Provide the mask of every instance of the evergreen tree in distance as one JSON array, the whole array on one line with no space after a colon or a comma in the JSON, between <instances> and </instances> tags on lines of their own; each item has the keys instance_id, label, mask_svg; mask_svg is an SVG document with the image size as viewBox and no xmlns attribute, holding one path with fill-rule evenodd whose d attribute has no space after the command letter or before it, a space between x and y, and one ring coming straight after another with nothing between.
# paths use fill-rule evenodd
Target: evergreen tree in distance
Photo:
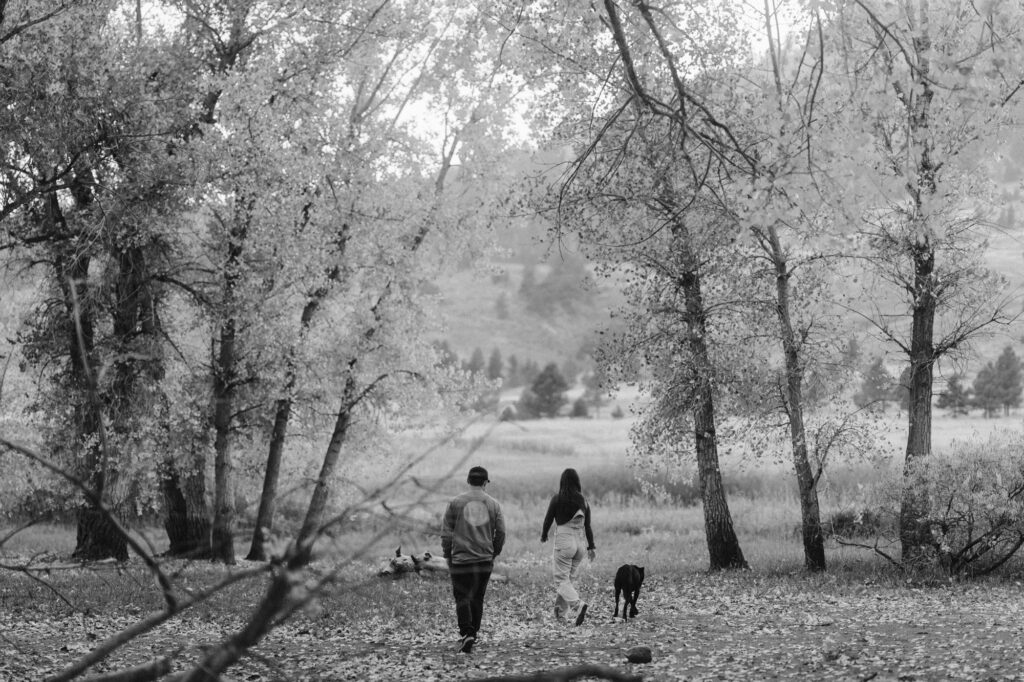
<instances>
[{"instance_id":1,"label":"evergreen tree in distance","mask_svg":"<svg viewBox=\"0 0 1024 682\"><path fill-rule=\"evenodd\" d=\"M954 417L960 415L966 415L971 404L971 389L963 384L964 378L961 374L955 373L946 381L946 389L939 396L936 402L936 406L941 409L948 409Z\"/></svg>"},{"instance_id":2,"label":"evergreen tree in distance","mask_svg":"<svg viewBox=\"0 0 1024 682\"><path fill-rule=\"evenodd\" d=\"M503 362L501 353L498 348L494 348L491 353L487 365L487 378L493 381L503 377Z\"/></svg>"},{"instance_id":3,"label":"evergreen tree in distance","mask_svg":"<svg viewBox=\"0 0 1024 682\"><path fill-rule=\"evenodd\" d=\"M993 362L988 362L978 373L973 382L973 396L972 405L981 409L985 417L993 417L1002 403L999 388L998 378Z\"/></svg>"},{"instance_id":4,"label":"evergreen tree in distance","mask_svg":"<svg viewBox=\"0 0 1024 682\"><path fill-rule=\"evenodd\" d=\"M881 357L877 357L865 370L860 389L854 397L854 401L857 406L862 408L872 404L887 401L893 397L893 377L886 368Z\"/></svg>"},{"instance_id":5,"label":"evergreen tree in distance","mask_svg":"<svg viewBox=\"0 0 1024 682\"><path fill-rule=\"evenodd\" d=\"M1007 345L995 363L995 368L996 396L1006 415L1008 415L1011 408L1020 406L1022 393L1021 372L1021 364L1012 347Z\"/></svg>"},{"instance_id":6,"label":"evergreen tree in distance","mask_svg":"<svg viewBox=\"0 0 1024 682\"><path fill-rule=\"evenodd\" d=\"M479 374L485 367L485 362L483 352L478 346L473 351L469 361L464 368L472 374Z\"/></svg>"},{"instance_id":7,"label":"evergreen tree in distance","mask_svg":"<svg viewBox=\"0 0 1024 682\"><path fill-rule=\"evenodd\" d=\"M570 387L555 363L549 363L536 377L529 388L524 390L518 402L518 411L520 418L555 417L566 402L565 391Z\"/></svg>"}]
</instances>

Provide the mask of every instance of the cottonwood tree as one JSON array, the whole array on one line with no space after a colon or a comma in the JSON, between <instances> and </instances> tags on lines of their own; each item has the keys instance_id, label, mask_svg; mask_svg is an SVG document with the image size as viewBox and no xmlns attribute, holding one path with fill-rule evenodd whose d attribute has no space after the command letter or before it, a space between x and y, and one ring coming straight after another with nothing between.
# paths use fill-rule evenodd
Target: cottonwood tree
<instances>
[{"instance_id":1,"label":"cottonwood tree","mask_svg":"<svg viewBox=\"0 0 1024 682\"><path fill-rule=\"evenodd\" d=\"M28 21L5 35L3 49L15 49L11 60L4 58L3 86L11 95L5 113L13 118L3 125L11 137L5 141L4 224L7 246L19 249L28 262L49 267L52 296L40 306L40 313L22 335L25 357L53 379L36 408L51 415L54 440L70 444L65 451L100 499L119 509L137 495L138 474L153 467L149 455L159 435L151 416L162 411L162 332L158 310L162 292L155 275L166 270L167 239L162 231L182 205L177 181L183 170L167 154L162 136L171 125L142 67L140 35L121 22L114 3L80 7L70 3L48 21ZM85 558L125 557L125 541L90 500L81 508L76 556ZM33 17L33 8L10 7L22 17Z\"/></svg>"},{"instance_id":2,"label":"cottonwood tree","mask_svg":"<svg viewBox=\"0 0 1024 682\"><path fill-rule=\"evenodd\" d=\"M445 5L429 9L416 4L401 8L381 6L372 16L379 28L374 41L358 49L359 56L337 71L342 81L350 84L341 97L348 115L335 123L331 147L337 151L310 203L328 206L323 210L304 208L303 212L333 216L334 234L323 237L328 247L321 285L307 288L299 326L305 332L332 299L362 300L373 290L349 281L360 266L357 236L363 235L394 260L375 265L393 274L375 285L380 290L369 314L375 322L360 321L364 335L352 339L340 381L346 388L346 398L335 425L335 438L344 439L347 416L357 404L350 370L360 363L359 354L392 324L381 312L393 297L405 307L415 303L406 290L423 292L413 260L420 259L442 266L463 255L479 240L472 231L482 225L474 219L490 215L493 198L500 197L500 169L488 161L504 138L503 102L511 95L502 77L501 32L495 32L480 15L463 13ZM282 397L277 399L267 467L250 558L263 558L264 533L272 527L276 478L296 388L295 349L290 350ZM434 106L442 132L436 146L425 143L407 112L413 107ZM408 188L403 196L374 190L387 177ZM480 83L468 72L486 67ZM381 218L399 227L381 230ZM394 243L373 237L389 233ZM434 234L436 245L426 240Z\"/></svg>"},{"instance_id":3,"label":"cottonwood tree","mask_svg":"<svg viewBox=\"0 0 1024 682\"><path fill-rule=\"evenodd\" d=\"M721 234L727 230L710 211L703 214L694 205L685 167L673 153L673 145L658 146L673 136L664 132L666 124L633 106L618 110L614 128L607 126L598 140L582 139L590 152L574 166L572 182L561 188L561 228L574 234L591 256L622 286L631 304L624 311L627 332L614 337L600 365L622 380L639 365L644 387L652 394L652 405L644 410L632 434L638 457L647 469L659 462L695 457L700 480L710 565L713 570L746 566L732 523L718 464L719 437L716 422L719 401L728 400L720 388L730 384L728 344L718 331L731 308L725 274L733 264L717 247ZM705 296L709 285L715 296Z\"/></svg>"},{"instance_id":4,"label":"cottonwood tree","mask_svg":"<svg viewBox=\"0 0 1024 682\"><path fill-rule=\"evenodd\" d=\"M693 31L681 32L680 26L700 25L718 52L743 30L724 9L716 13L677 8L675 18L642 2L627 11L613 2L605 2L606 23L620 54L627 86L642 107L679 128L675 138L665 137L664 146L677 148L678 164L690 167L692 188L685 188L684 196L705 195L721 225L741 226L770 267L750 271L770 280L771 288L754 296L766 304L739 324L771 330L779 345L783 361L782 378L773 394L788 423L792 457L800 491L806 566L814 571L826 568L816 486L821 472L811 465L805 415L804 378L811 365L812 345L807 341L816 322L813 313L800 320L796 313L799 282L808 301L820 296L822 278L807 274L798 279L798 271L808 272L812 263L829 257L813 238L830 219L814 196L820 189L805 181L811 140L829 118L818 111L817 93L824 67L820 31L808 33L801 52L790 56L776 40L779 26L773 23L778 8L765 5L763 34L767 39L768 74L763 76L737 58L727 69L721 59L709 66L701 46L693 46ZM765 310L777 317L770 327L755 321ZM812 197L805 205L795 198L804 193ZM730 232L721 228L722 239L730 239ZM683 212L684 200L674 209ZM782 64L789 57L791 69Z\"/></svg>"},{"instance_id":5,"label":"cottonwood tree","mask_svg":"<svg viewBox=\"0 0 1024 682\"><path fill-rule=\"evenodd\" d=\"M733 88L729 100L717 103L716 111L732 112L728 122L737 139L750 140L741 157L745 166L716 192L723 204L747 230L766 267L754 270L770 284L768 297L753 295L750 300L760 303L749 317L752 327L770 329L782 354L782 368L776 390L767 393L788 424L791 458L798 483L805 565L809 570L824 570L826 565L817 486L827 453L813 453L818 463L813 464L808 429L807 379L827 352L824 347L839 334L834 319L829 324L826 306L818 302L832 299L829 282L839 259L831 244L835 219L819 196L823 190L814 177L813 141L827 129L834 114L821 100L826 91L820 86L826 68L820 18L813 12L786 15L781 4L767 0L757 20L761 24L760 37L765 43L764 72L755 67L748 70L751 86ZM783 42L781 16L799 25L794 37ZM644 19L655 30L653 15ZM767 313L775 319L757 321ZM767 114L759 121L755 111ZM657 30L663 35L669 26Z\"/></svg>"},{"instance_id":6,"label":"cottonwood tree","mask_svg":"<svg viewBox=\"0 0 1024 682\"><path fill-rule=\"evenodd\" d=\"M998 295L999 282L981 265L988 152L994 153L1015 118L1021 79L1021 29L1024 16L1015 2L992 2L981 6L961 0L906 1L889 3L859 0L826 13L837 78L845 79L851 101L847 151L833 156L845 165L850 188L862 187L859 212L875 272L903 294L905 308L899 310L874 298L879 315L867 314L883 336L906 353L910 368L906 467L931 454L932 387L935 362L989 326L1010 320ZM905 561L914 562L931 546L928 527L921 523L916 491L908 485L901 508L900 537ZM859 174L852 164L871 171L870 180L862 184L855 179Z\"/></svg>"},{"instance_id":7,"label":"cottonwood tree","mask_svg":"<svg viewBox=\"0 0 1024 682\"><path fill-rule=\"evenodd\" d=\"M709 354L716 352L710 337L702 283L707 255L702 251L707 236L721 226L713 214L687 210L701 190L702 163L719 172L722 160L719 145L699 143L683 110L687 103L665 104L658 99L668 90L667 101L675 100L675 85L644 25L631 26L627 36L614 4L605 3L604 12L558 7L558 20L574 27L565 34L589 37L582 41L561 40L542 29L551 17L522 32L525 41L541 44L544 57L536 72L543 72L563 96L564 108L552 107L566 123L554 140L570 148L574 159L558 194L560 229L573 232L594 257L623 270L615 275L638 305L631 320L635 335L627 334L611 355L627 373L635 369L634 363L617 361L642 358L653 378L649 385L656 395L654 406L643 416L652 426L638 428L635 439L639 456L646 458L655 451L678 453L694 449L698 463L711 568L719 569L745 566L722 487L715 420L716 378ZM714 31L725 25L698 20L703 47L724 37ZM711 7L701 7L720 20L724 15ZM586 102L587 112L573 108L572 102ZM659 432L664 438L646 438Z\"/></svg>"}]
</instances>

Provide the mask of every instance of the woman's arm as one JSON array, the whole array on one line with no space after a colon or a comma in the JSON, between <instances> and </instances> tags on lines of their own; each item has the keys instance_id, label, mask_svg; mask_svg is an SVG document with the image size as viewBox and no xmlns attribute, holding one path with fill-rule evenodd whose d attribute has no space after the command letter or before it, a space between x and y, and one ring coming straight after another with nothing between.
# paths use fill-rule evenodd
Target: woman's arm
<instances>
[{"instance_id":1,"label":"woman's arm","mask_svg":"<svg viewBox=\"0 0 1024 682\"><path fill-rule=\"evenodd\" d=\"M593 534L591 526L591 509L589 504L585 502L584 509L584 523L585 533L588 544L587 550L595 550Z\"/></svg>"},{"instance_id":2,"label":"woman's arm","mask_svg":"<svg viewBox=\"0 0 1024 682\"><path fill-rule=\"evenodd\" d=\"M554 495L551 500L543 522L542 529L541 542L546 542L548 537L548 531L554 520L555 512L555 508L557 500L557 495Z\"/></svg>"}]
</instances>

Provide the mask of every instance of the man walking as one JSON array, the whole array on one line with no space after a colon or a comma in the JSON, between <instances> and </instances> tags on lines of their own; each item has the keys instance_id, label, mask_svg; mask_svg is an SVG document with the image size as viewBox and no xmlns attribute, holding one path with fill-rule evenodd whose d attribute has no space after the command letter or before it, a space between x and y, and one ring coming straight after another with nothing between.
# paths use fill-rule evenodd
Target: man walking
<instances>
[{"instance_id":1,"label":"man walking","mask_svg":"<svg viewBox=\"0 0 1024 682\"><path fill-rule=\"evenodd\" d=\"M495 558L501 553L505 538L504 520L499 503L484 491L489 479L487 470L476 465L470 469L467 480L470 489L450 500L444 516L442 530L442 551L450 570L460 637L459 652L470 653L477 637L481 622L484 598Z\"/></svg>"}]
</instances>

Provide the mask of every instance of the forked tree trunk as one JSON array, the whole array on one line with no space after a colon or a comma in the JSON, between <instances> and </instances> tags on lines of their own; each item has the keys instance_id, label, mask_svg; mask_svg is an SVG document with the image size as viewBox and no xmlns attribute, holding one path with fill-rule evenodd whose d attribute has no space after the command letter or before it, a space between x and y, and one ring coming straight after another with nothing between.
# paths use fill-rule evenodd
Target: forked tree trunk
<instances>
[{"instance_id":1,"label":"forked tree trunk","mask_svg":"<svg viewBox=\"0 0 1024 682\"><path fill-rule=\"evenodd\" d=\"M284 389L285 396L276 402L274 422L269 447L264 479L257 516L249 553L246 558L253 561L263 561L267 559L265 545L273 526L276 504L276 498L285 441L293 405L292 393L296 386L297 376L293 358L289 356ZM323 286L313 292L304 307L300 319L301 334L305 334L312 320L329 291L328 286ZM329 280L336 280L340 274L340 268L334 267L327 274Z\"/></svg>"},{"instance_id":2,"label":"forked tree trunk","mask_svg":"<svg viewBox=\"0 0 1024 682\"><path fill-rule=\"evenodd\" d=\"M790 271L775 228L771 226L768 231L769 255L773 263L776 275L776 310L779 323L786 371L785 407L789 424L793 463L798 485L801 513L801 530L806 568L811 571L826 571L826 560L820 518L820 509L815 476L809 461L803 406L803 368L800 354L801 350L793 328L790 306Z\"/></svg>"}]
</instances>

